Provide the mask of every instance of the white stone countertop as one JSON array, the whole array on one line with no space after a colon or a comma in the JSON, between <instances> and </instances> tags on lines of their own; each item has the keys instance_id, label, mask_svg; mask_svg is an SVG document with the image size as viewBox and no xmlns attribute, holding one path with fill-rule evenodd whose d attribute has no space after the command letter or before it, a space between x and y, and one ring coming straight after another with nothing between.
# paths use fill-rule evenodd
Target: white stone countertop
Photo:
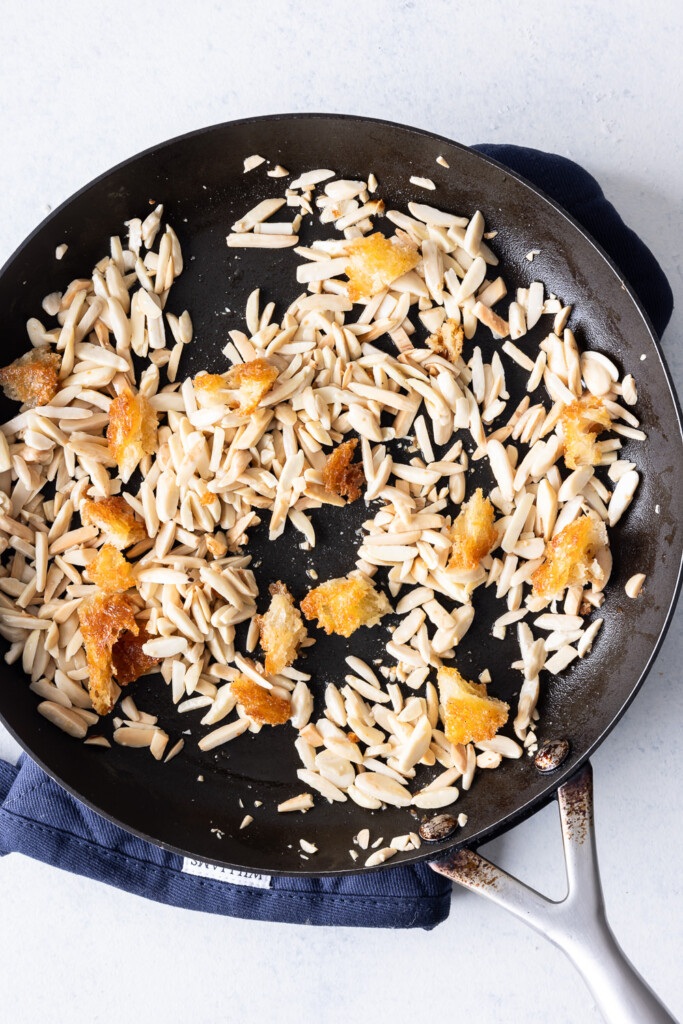
<instances>
[{"instance_id":1,"label":"white stone countertop","mask_svg":"<svg viewBox=\"0 0 683 1024\"><path fill-rule=\"evenodd\" d=\"M227 119L277 112L314 110L376 116L426 128L468 144L484 141L516 143L567 154L594 174L626 220L649 244L668 275L679 305L662 343L679 388L683 385L681 246L683 151L676 116L681 107L681 14L674 0L648 6L635 2L530 0L519 4L394 0L299 3L278 1L93 3L24 0L4 5L0 41L0 264L52 207L106 168L164 138ZM559 951L502 911L471 894L455 891L450 919L432 933L320 929L242 922L160 906L11 854L0 862L0 1017L13 1024L113 1024L121 1019L212 1022L221 1020L297 1022L472 1020L480 1024L597 1022L600 1017L581 981ZM594 758L599 856L610 919L623 948L675 1014L683 1014L681 859L682 691L679 673L683 658L680 611L643 690ZM557 899L564 890L557 811L551 806L487 847L488 856ZM0 728L0 755L13 760L19 749Z\"/></svg>"}]
</instances>

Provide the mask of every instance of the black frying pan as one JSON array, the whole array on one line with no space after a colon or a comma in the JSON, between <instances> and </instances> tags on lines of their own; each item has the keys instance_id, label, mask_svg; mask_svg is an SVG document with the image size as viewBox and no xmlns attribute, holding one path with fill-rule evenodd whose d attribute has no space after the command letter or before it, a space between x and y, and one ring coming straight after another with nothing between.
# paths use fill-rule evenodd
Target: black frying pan
<instances>
[{"instance_id":1,"label":"black frying pan","mask_svg":"<svg viewBox=\"0 0 683 1024\"><path fill-rule=\"evenodd\" d=\"M611 537L615 563L603 614L605 621L591 655L555 679L543 679L539 738L568 738L572 753L552 776L541 775L528 757L480 774L455 807L468 815L468 824L457 833L457 843L475 845L512 825L541 805L585 761L619 719L641 685L659 647L677 595L681 557L682 490L679 483L682 449L679 413L663 358L645 313L609 259L575 222L538 190L491 159L437 136L384 122L328 115L294 115L233 122L192 133L151 149L106 173L62 205L24 242L0 272L0 307L3 311L4 364L26 350L25 320L39 313L42 296L86 272L107 250L109 234L123 233L123 222L161 201L183 244L187 267L171 293L171 311L191 310L196 335L180 373L227 368L221 352L229 328L242 327L246 297L257 282L264 300L275 299L279 314L297 293L293 269L300 260L290 251L227 250L225 236L234 220L263 197L282 194L282 182L265 177L265 166L243 175L243 157L257 152L295 172L322 166L354 179L375 172L388 207L404 208L411 199L470 214L480 207L490 229L500 230L495 242L509 286L526 285L536 277L574 308L571 324L581 345L605 352L638 382L640 415L649 443L626 442L623 454L637 463L643 477L635 502ZM305 819L305 836L320 847L316 858L303 862L296 853L302 818L277 814L276 804L302 790L289 727L249 736L204 755L197 748L199 715L178 716L159 676L145 677L133 689L138 707L156 714L173 740L184 729L193 729L182 754L167 765L155 762L146 751L88 748L64 735L40 717L20 666L4 666L0 716L15 738L51 776L88 805L126 829L164 847L207 861L254 871L324 875L358 872L348 853L352 837L365 825L388 836L404 833L420 823L404 808L371 813L352 803L329 805L320 798ZM325 508L314 514L319 546L304 556L291 530L273 546L257 531L251 544L262 595L271 579L284 579L299 599L311 584L305 570L314 565L322 580L352 569L357 530L368 511L359 502L344 510ZM490 639L487 627L496 613L491 592L475 592L476 620L458 654L458 665L469 679L489 667L495 693L514 704L521 676L508 667L519 656L514 628L504 642ZM369 660L384 654L386 619L381 628L360 631L349 640L322 637L305 661L320 697L326 682L343 679L345 654L352 652ZM647 584L638 602L625 599L623 585L635 570L647 573ZM452 847L453 838L392 859L391 865L417 860ZM505 363L512 400L521 398L526 374ZM439 188L430 194L408 184L410 174L431 176ZM246 806L263 801L248 829L238 830ZM55 262L54 248L64 241L70 246L62 262ZM480 335L476 338L488 359L494 342ZM481 481L490 486L486 459L477 464ZM523 257L531 247L542 251L532 266ZM533 331L532 345L547 331L548 319ZM4 420L17 410L6 401L0 409ZM440 153L449 161L450 171L434 162Z\"/></svg>"}]
</instances>

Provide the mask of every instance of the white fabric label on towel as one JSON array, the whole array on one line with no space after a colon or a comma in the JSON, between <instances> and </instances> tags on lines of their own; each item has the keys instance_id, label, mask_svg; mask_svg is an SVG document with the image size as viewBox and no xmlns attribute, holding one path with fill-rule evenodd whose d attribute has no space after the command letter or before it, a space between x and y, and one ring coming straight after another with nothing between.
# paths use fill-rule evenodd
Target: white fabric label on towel
<instances>
[{"instance_id":1,"label":"white fabric label on towel","mask_svg":"<svg viewBox=\"0 0 683 1024\"><path fill-rule=\"evenodd\" d=\"M227 868L185 857L183 861L182 872L192 875L211 879L216 881L257 888L266 889L271 888L272 876L260 874L256 874Z\"/></svg>"}]
</instances>

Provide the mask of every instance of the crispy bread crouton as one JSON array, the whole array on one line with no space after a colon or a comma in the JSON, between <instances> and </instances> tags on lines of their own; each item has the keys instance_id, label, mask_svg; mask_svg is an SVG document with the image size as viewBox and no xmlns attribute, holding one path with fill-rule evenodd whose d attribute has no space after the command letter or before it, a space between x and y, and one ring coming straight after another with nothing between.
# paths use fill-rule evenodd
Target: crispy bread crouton
<instances>
[{"instance_id":1,"label":"crispy bread crouton","mask_svg":"<svg viewBox=\"0 0 683 1024\"><path fill-rule=\"evenodd\" d=\"M322 471L323 484L326 490L347 498L350 504L361 496L361 487L366 482L362 464L352 462L358 442L357 437L338 445L330 454Z\"/></svg>"},{"instance_id":2,"label":"crispy bread crouton","mask_svg":"<svg viewBox=\"0 0 683 1024\"><path fill-rule=\"evenodd\" d=\"M139 631L134 614L134 606L125 594L105 594L98 592L83 600L77 610L86 652L89 675L88 689L95 711L101 715L110 713L120 692L112 677L113 673L112 648L121 635L127 630L137 636Z\"/></svg>"},{"instance_id":3,"label":"crispy bread crouton","mask_svg":"<svg viewBox=\"0 0 683 1024\"><path fill-rule=\"evenodd\" d=\"M611 427L611 417L601 398L588 394L564 408L561 418L564 436L564 458L566 466L573 470L585 465L595 465L599 458L599 452L596 446L596 436Z\"/></svg>"},{"instance_id":4,"label":"crispy bread crouton","mask_svg":"<svg viewBox=\"0 0 683 1024\"><path fill-rule=\"evenodd\" d=\"M142 649L143 645L153 638L144 628L140 626L137 635L131 631L125 631L114 644L112 651L112 662L115 675L119 684L125 685L136 680L151 668L160 663L161 659L147 655Z\"/></svg>"},{"instance_id":5,"label":"crispy bread crouton","mask_svg":"<svg viewBox=\"0 0 683 1024\"><path fill-rule=\"evenodd\" d=\"M248 416L256 409L262 399L271 389L278 375L277 368L262 357L254 360L235 366L226 374L225 379L228 388L237 390L237 413L242 416Z\"/></svg>"},{"instance_id":6,"label":"crispy bread crouton","mask_svg":"<svg viewBox=\"0 0 683 1024\"><path fill-rule=\"evenodd\" d=\"M143 524L135 518L133 511L122 496L111 496L97 501L87 500L82 503L80 511L82 521L84 525L94 525L100 528L109 543L122 550L147 538L147 532Z\"/></svg>"},{"instance_id":7,"label":"crispy bread crouton","mask_svg":"<svg viewBox=\"0 0 683 1024\"><path fill-rule=\"evenodd\" d=\"M483 497L483 490L478 488L467 503L463 505L460 513L455 520L451 529L452 548L448 567L460 571L469 571L477 568L481 559L492 550L497 539L497 532L494 526L494 509L489 499Z\"/></svg>"},{"instance_id":8,"label":"crispy bread crouton","mask_svg":"<svg viewBox=\"0 0 683 1024\"><path fill-rule=\"evenodd\" d=\"M291 706L289 700L273 693L245 676L240 675L231 684L231 691L247 715L259 724L267 724L273 726L285 724L291 716Z\"/></svg>"},{"instance_id":9,"label":"crispy bread crouton","mask_svg":"<svg viewBox=\"0 0 683 1024\"><path fill-rule=\"evenodd\" d=\"M111 403L109 412L110 420L107 430L107 439L109 450L118 464L120 476L123 482L127 482L143 456L155 452L157 445L157 414L145 396L140 394L135 395L127 388Z\"/></svg>"},{"instance_id":10,"label":"crispy bread crouton","mask_svg":"<svg viewBox=\"0 0 683 1024\"><path fill-rule=\"evenodd\" d=\"M486 685L467 682L456 668L442 667L438 672L437 678L439 690L441 716L444 726L446 736L452 743L461 744L490 740L507 721L509 706L503 701L487 696Z\"/></svg>"},{"instance_id":11,"label":"crispy bread crouton","mask_svg":"<svg viewBox=\"0 0 683 1024\"><path fill-rule=\"evenodd\" d=\"M300 644L308 636L300 613L286 585L279 581L270 586L271 601L267 612L262 616L257 617L261 646L266 653L265 664L266 672L275 674L295 662Z\"/></svg>"},{"instance_id":12,"label":"crispy bread crouton","mask_svg":"<svg viewBox=\"0 0 683 1024\"><path fill-rule=\"evenodd\" d=\"M194 378L193 385L200 402L207 405L225 404L231 407L238 415L246 417L254 412L262 399L271 389L278 375L278 369L262 357L232 367L225 375L217 374L200 374Z\"/></svg>"},{"instance_id":13,"label":"crispy bread crouton","mask_svg":"<svg viewBox=\"0 0 683 1024\"><path fill-rule=\"evenodd\" d=\"M543 562L531 577L534 595L551 600L561 595L567 586L601 581L603 574L602 570L595 560L596 551L608 543L607 532L604 523L588 514L584 514L576 519L562 530L547 544Z\"/></svg>"},{"instance_id":14,"label":"crispy bread crouton","mask_svg":"<svg viewBox=\"0 0 683 1024\"><path fill-rule=\"evenodd\" d=\"M360 577L345 577L329 580L309 592L301 603L302 610L307 619L316 619L319 625L327 634L334 633L347 637L361 626L372 626L378 623L382 616L392 611L391 605L383 592L376 590L370 580Z\"/></svg>"},{"instance_id":15,"label":"crispy bread crouton","mask_svg":"<svg viewBox=\"0 0 683 1024\"><path fill-rule=\"evenodd\" d=\"M59 354L44 347L33 349L4 368L0 369L0 383L6 396L31 408L47 404L59 390L59 372L61 361Z\"/></svg>"},{"instance_id":16,"label":"crispy bread crouton","mask_svg":"<svg viewBox=\"0 0 683 1024\"><path fill-rule=\"evenodd\" d=\"M368 298L379 292L393 281L415 267L421 259L417 249L402 241L393 242L385 237L381 232L376 232L371 235L356 239L348 245L349 263L345 269L349 280L347 291L349 298L353 301L363 297Z\"/></svg>"},{"instance_id":17,"label":"crispy bread crouton","mask_svg":"<svg viewBox=\"0 0 683 1024\"><path fill-rule=\"evenodd\" d=\"M446 319L438 330L426 339L428 346L438 354L455 363L462 353L464 336L463 327L453 319Z\"/></svg>"},{"instance_id":18,"label":"crispy bread crouton","mask_svg":"<svg viewBox=\"0 0 683 1024\"><path fill-rule=\"evenodd\" d=\"M115 546L106 543L99 551L96 557L86 568L85 574L90 582L95 584L102 591L108 593L124 592L135 586L135 578L132 566Z\"/></svg>"}]
</instances>

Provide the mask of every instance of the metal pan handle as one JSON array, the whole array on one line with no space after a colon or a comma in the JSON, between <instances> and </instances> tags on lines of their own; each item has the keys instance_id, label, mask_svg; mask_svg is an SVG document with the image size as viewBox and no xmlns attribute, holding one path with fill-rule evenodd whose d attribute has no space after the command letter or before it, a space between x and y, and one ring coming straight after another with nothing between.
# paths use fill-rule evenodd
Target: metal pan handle
<instances>
[{"instance_id":1,"label":"metal pan handle","mask_svg":"<svg viewBox=\"0 0 683 1024\"><path fill-rule=\"evenodd\" d=\"M673 1018L629 961L619 946L607 922L595 844L592 769L588 763L568 782L559 788L558 794L568 885L568 895L560 902L552 901L470 850L462 849L443 860L429 864L433 869L461 885L490 899L518 917L563 950L581 974L608 1024L677 1024Z\"/></svg>"}]
</instances>

